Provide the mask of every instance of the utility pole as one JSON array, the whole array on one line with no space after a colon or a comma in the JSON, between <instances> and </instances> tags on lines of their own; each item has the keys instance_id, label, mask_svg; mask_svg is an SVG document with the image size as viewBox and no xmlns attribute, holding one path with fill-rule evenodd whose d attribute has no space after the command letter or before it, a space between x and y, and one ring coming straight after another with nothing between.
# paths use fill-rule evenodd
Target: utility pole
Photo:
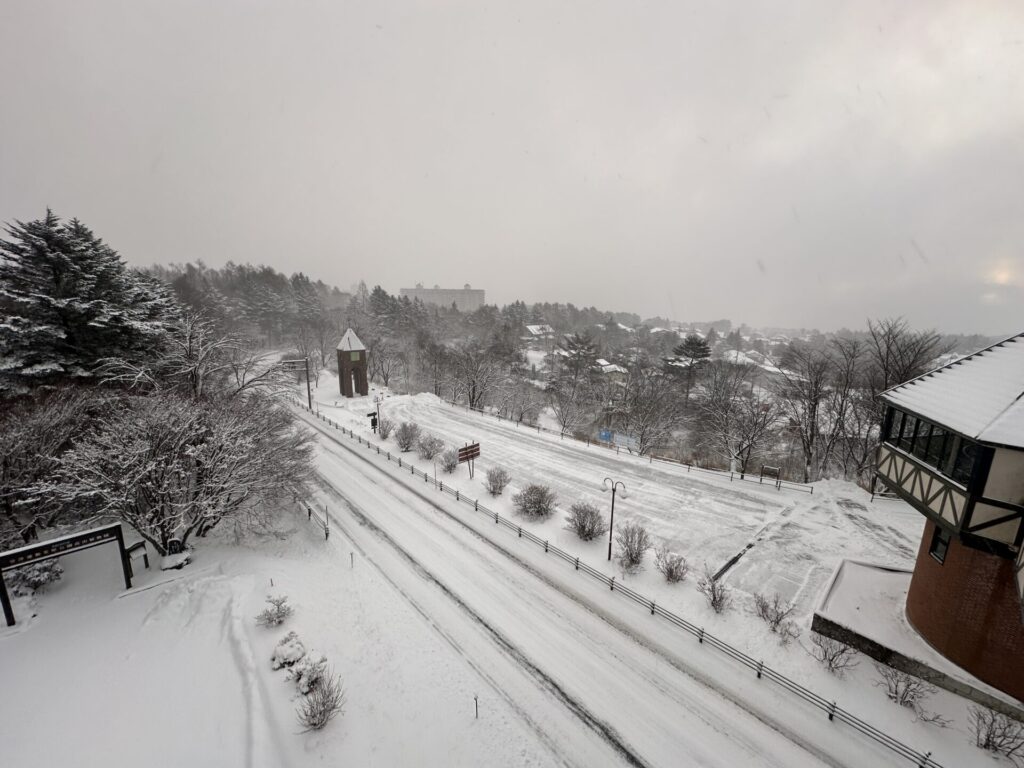
<instances>
[{"instance_id":1,"label":"utility pole","mask_svg":"<svg viewBox=\"0 0 1024 768\"><path fill-rule=\"evenodd\" d=\"M313 406L311 394L310 374L309 367L309 361L308 356L304 358L305 368L305 372L307 388L308 407L311 412L313 410Z\"/></svg>"}]
</instances>

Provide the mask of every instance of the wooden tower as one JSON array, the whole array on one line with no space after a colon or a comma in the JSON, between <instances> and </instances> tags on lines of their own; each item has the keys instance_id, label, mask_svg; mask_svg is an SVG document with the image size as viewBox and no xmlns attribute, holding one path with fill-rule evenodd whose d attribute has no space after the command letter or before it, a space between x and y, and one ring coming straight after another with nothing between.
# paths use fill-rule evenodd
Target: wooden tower
<instances>
[{"instance_id":1,"label":"wooden tower","mask_svg":"<svg viewBox=\"0 0 1024 768\"><path fill-rule=\"evenodd\" d=\"M1024 332L882 393L886 409L876 477L927 518L907 598L906 615L913 628L937 651L984 682L1024 701L1024 546Z\"/></svg>"},{"instance_id":2,"label":"wooden tower","mask_svg":"<svg viewBox=\"0 0 1024 768\"><path fill-rule=\"evenodd\" d=\"M337 346L337 356L339 376L340 392L346 397L352 397L356 394L363 396L368 395L367 360L367 355L365 347L356 335L352 329L348 329Z\"/></svg>"}]
</instances>

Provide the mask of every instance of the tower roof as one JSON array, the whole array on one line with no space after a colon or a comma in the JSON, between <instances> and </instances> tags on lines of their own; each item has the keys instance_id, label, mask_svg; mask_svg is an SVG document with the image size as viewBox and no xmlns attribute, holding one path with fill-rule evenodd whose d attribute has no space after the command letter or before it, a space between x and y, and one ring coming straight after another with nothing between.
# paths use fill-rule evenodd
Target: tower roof
<instances>
[{"instance_id":1,"label":"tower roof","mask_svg":"<svg viewBox=\"0 0 1024 768\"><path fill-rule=\"evenodd\" d=\"M347 330L338 344L336 349L343 351L364 351L365 347L351 328Z\"/></svg>"},{"instance_id":2,"label":"tower roof","mask_svg":"<svg viewBox=\"0 0 1024 768\"><path fill-rule=\"evenodd\" d=\"M885 391L881 396L887 403L949 428L966 436L983 442L1024 449L1024 332L1007 339Z\"/></svg>"}]
</instances>

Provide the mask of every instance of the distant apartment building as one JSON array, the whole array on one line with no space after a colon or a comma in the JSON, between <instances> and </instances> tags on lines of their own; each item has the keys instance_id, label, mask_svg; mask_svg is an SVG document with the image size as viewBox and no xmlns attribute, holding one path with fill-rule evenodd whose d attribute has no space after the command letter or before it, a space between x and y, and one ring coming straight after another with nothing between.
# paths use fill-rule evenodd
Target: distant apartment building
<instances>
[{"instance_id":1,"label":"distant apartment building","mask_svg":"<svg viewBox=\"0 0 1024 768\"><path fill-rule=\"evenodd\" d=\"M468 283L461 289L440 288L437 284L432 288L424 288L422 284L418 283L415 288L400 288L400 295L411 300L419 299L424 303L450 308L454 304L457 309L462 312L472 312L483 306L485 302L485 291L481 289L472 289Z\"/></svg>"}]
</instances>

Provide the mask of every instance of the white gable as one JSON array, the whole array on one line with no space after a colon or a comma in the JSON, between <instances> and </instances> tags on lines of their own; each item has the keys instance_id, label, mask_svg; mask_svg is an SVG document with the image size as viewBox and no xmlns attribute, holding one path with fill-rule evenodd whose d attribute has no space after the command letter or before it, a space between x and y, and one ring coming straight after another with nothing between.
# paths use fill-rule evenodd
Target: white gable
<instances>
[{"instance_id":1,"label":"white gable","mask_svg":"<svg viewBox=\"0 0 1024 768\"><path fill-rule=\"evenodd\" d=\"M337 350L346 351L358 351L365 350L365 347L352 329L348 329L337 346Z\"/></svg>"},{"instance_id":2,"label":"white gable","mask_svg":"<svg viewBox=\"0 0 1024 768\"><path fill-rule=\"evenodd\" d=\"M1024 332L1008 339L886 391L881 397L891 405L909 410L922 417L980 441L1024 449Z\"/></svg>"}]
</instances>

